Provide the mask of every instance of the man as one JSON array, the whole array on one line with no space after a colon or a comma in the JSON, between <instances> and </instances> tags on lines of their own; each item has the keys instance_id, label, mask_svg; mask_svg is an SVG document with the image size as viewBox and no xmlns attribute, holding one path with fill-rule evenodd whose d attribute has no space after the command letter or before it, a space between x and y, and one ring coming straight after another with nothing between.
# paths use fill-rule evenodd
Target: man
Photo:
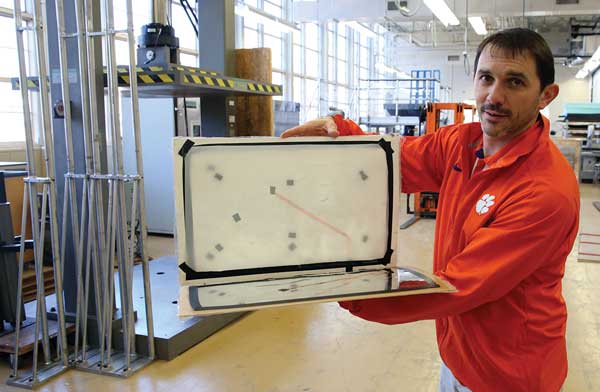
<instances>
[{"instance_id":1,"label":"man","mask_svg":"<svg viewBox=\"0 0 600 392\"><path fill-rule=\"evenodd\" d=\"M403 138L401 151L402 192L436 191L440 192L434 248L434 273L450 282L459 290L455 293L410 296L341 302L342 306L358 317L386 324L395 324L435 318L439 351L443 361L439 391L526 391L554 392L560 390L567 373L565 332L567 315L561 285L565 264L578 230L579 192L573 171L549 137L549 121L538 113L557 96L559 88L554 82L554 67L552 54L543 38L533 31L518 28L501 31L488 37L479 45L475 61L474 87L480 122L446 127L431 135ZM357 125L338 116L313 121L287 131L282 137L310 135L342 136L363 133Z\"/></svg>"}]
</instances>

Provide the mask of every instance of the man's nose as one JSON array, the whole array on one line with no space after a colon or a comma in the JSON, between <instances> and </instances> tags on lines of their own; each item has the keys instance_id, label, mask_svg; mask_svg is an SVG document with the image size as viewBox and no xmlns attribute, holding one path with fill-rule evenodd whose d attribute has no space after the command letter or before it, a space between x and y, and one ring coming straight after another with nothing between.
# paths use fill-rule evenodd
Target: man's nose
<instances>
[{"instance_id":1,"label":"man's nose","mask_svg":"<svg viewBox=\"0 0 600 392\"><path fill-rule=\"evenodd\" d=\"M491 85L488 90L486 100L488 103L495 104L504 104L506 99L505 91L503 87L500 82L496 82Z\"/></svg>"}]
</instances>

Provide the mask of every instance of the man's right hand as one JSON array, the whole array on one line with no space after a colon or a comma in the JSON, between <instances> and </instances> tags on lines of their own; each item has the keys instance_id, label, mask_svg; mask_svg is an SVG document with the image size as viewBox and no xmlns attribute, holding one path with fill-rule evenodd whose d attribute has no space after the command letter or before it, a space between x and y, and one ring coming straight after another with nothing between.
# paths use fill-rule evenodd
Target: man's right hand
<instances>
[{"instance_id":1,"label":"man's right hand","mask_svg":"<svg viewBox=\"0 0 600 392\"><path fill-rule=\"evenodd\" d=\"M285 131L281 134L281 138L297 137L302 136L327 136L335 138L339 136L336 123L334 121L331 117L324 117L318 119L309 121L305 123L289 129Z\"/></svg>"}]
</instances>

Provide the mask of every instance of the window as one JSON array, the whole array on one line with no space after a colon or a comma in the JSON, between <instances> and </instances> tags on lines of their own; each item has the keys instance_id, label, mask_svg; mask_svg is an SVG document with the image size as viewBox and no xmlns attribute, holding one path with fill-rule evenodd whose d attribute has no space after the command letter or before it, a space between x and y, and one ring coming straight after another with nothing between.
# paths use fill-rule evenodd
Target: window
<instances>
[{"instance_id":1,"label":"window","mask_svg":"<svg viewBox=\"0 0 600 392\"><path fill-rule=\"evenodd\" d=\"M19 90L12 90L11 84L7 82L0 82L0 117L2 120L2 130L0 133L0 142L17 142L25 140L23 112L21 94Z\"/></svg>"},{"instance_id":2,"label":"window","mask_svg":"<svg viewBox=\"0 0 600 392\"><path fill-rule=\"evenodd\" d=\"M0 55L5 61L0 62L0 115L3 125L0 135L0 142L21 142L25 141L24 123L21 93L19 90L12 90L11 78L18 77L19 71L17 58L15 24L13 18L0 16ZM29 52L27 49L27 42L25 42L26 50L25 56L29 58ZM24 34L25 41L27 41L28 32ZM12 8L12 3L5 5Z\"/></svg>"},{"instance_id":3,"label":"window","mask_svg":"<svg viewBox=\"0 0 600 392\"><path fill-rule=\"evenodd\" d=\"M318 51L319 49L319 29L317 25L313 23L305 24L305 35L306 33L305 42L306 48Z\"/></svg>"},{"instance_id":4,"label":"window","mask_svg":"<svg viewBox=\"0 0 600 392\"><path fill-rule=\"evenodd\" d=\"M303 48L299 45L293 45L293 56L292 54L293 62L293 72L296 73L301 73L302 71L302 54Z\"/></svg>"},{"instance_id":5,"label":"window","mask_svg":"<svg viewBox=\"0 0 600 392\"><path fill-rule=\"evenodd\" d=\"M303 89L304 79L300 77L294 77L293 80L293 101L298 102L304 102L303 95Z\"/></svg>"},{"instance_id":6,"label":"window","mask_svg":"<svg viewBox=\"0 0 600 392\"><path fill-rule=\"evenodd\" d=\"M258 33L256 30L249 28L245 28L244 31L244 48L254 48L258 47Z\"/></svg>"},{"instance_id":7,"label":"window","mask_svg":"<svg viewBox=\"0 0 600 392\"><path fill-rule=\"evenodd\" d=\"M263 10L268 13L274 16L281 18L282 16L282 12L281 1L269 1L265 0L263 6Z\"/></svg>"},{"instance_id":8,"label":"window","mask_svg":"<svg viewBox=\"0 0 600 392\"><path fill-rule=\"evenodd\" d=\"M347 76L347 64L345 61L339 60L337 62L337 81L342 84L346 84L348 83Z\"/></svg>"},{"instance_id":9,"label":"window","mask_svg":"<svg viewBox=\"0 0 600 392\"><path fill-rule=\"evenodd\" d=\"M319 52L307 49L305 54L306 58L306 75L308 76L317 78L319 75Z\"/></svg>"},{"instance_id":10,"label":"window","mask_svg":"<svg viewBox=\"0 0 600 392\"><path fill-rule=\"evenodd\" d=\"M264 34L264 47L271 48L272 60L272 68L280 70L282 69L282 42L281 38L268 34Z\"/></svg>"},{"instance_id":11,"label":"window","mask_svg":"<svg viewBox=\"0 0 600 392\"><path fill-rule=\"evenodd\" d=\"M283 77L282 73L278 72L273 72L272 75L272 83L280 85L283 84Z\"/></svg>"},{"instance_id":12,"label":"window","mask_svg":"<svg viewBox=\"0 0 600 392\"><path fill-rule=\"evenodd\" d=\"M350 112L359 110L352 101L357 101L356 87L358 87L358 78L367 78L371 75L369 54L371 50L383 49L376 46L382 43L382 39L369 39L351 28L336 21L327 22L323 31L321 25L314 23L301 23L298 30L291 33L281 33L274 25L250 23L237 16L236 21L241 24L238 29L242 31L243 37L239 37L238 42L243 42L244 47L249 48L262 46L271 48L273 61L273 83L282 84L286 98L300 103L300 121L306 121L324 114L319 112L326 106L334 106L343 110L352 118L356 118L356 113ZM255 0L244 2L261 9L266 13L282 18L287 18L289 23L294 21L287 16L291 14L287 8L293 2L281 0ZM326 35L327 46L323 47L321 36L322 30ZM327 66L324 70L322 61L327 61ZM382 26L374 26L379 30L383 30Z\"/></svg>"}]
</instances>

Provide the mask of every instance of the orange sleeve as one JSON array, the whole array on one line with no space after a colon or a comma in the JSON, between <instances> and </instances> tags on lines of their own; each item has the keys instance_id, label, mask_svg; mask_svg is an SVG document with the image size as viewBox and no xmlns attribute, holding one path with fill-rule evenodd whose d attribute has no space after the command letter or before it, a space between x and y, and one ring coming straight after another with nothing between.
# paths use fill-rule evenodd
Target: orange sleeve
<instances>
[{"instance_id":1,"label":"orange sleeve","mask_svg":"<svg viewBox=\"0 0 600 392\"><path fill-rule=\"evenodd\" d=\"M350 119L344 119L341 115L337 114L332 117L337 127L338 132L340 136L363 135L367 134L360 128L361 127Z\"/></svg>"},{"instance_id":2,"label":"orange sleeve","mask_svg":"<svg viewBox=\"0 0 600 392\"><path fill-rule=\"evenodd\" d=\"M499 212L496 219L491 224L476 231L463 251L450 259L445 269L437 274L451 283L459 290L455 293L418 295L340 302L341 306L360 318L386 324L398 324L421 320L442 318L462 313L501 298L520 284L523 280L550 260L560 260L555 255L564 255L563 261L569 252L577 232L578 222L578 204L552 192L535 192L531 190L523 193Z\"/></svg>"},{"instance_id":3,"label":"orange sleeve","mask_svg":"<svg viewBox=\"0 0 600 392\"><path fill-rule=\"evenodd\" d=\"M402 140L400 160L401 176L401 189L403 193L412 193L426 191L435 192L439 191L442 183L446 168L446 152L451 141L456 136L457 128L451 126L439 129L437 132L421 136L404 137Z\"/></svg>"}]
</instances>

